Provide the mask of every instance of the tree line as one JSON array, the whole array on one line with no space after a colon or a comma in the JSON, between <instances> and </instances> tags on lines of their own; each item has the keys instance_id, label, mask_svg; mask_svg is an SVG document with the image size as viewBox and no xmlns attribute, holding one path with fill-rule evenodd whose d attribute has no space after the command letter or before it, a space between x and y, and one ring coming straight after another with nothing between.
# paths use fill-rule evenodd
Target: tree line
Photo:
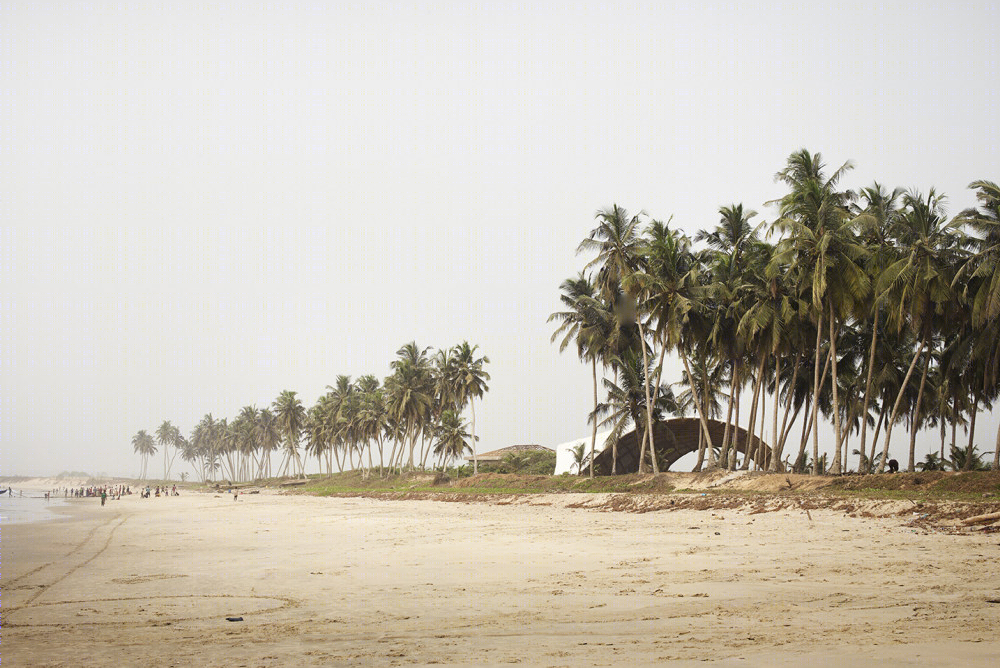
<instances>
[{"instance_id":1,"label":"tree line","mask_svg":"<svg viewBox=\"0 0 1000 668\"><path fill-rule=\"evenodd\" d=\"M980 464L974 438L977 416L997 399L1000 355L1000 187L984 179L970 184L979 204L948 218L942 193L888 188L877 182L853 192L838 185L852 164L848 161L828 175L820 154L800 149L774 177L788 189L781 198L765 204L778 207L774 222L754 224L757 213L738 203L720 207L717 226L690 237L670 224L614 206L597 212L597 225L577 248L592 257L579 274L560 285L563 310L552 314L561 351L572 344L593 372L590 459L594 454L598 423L611 428L611 448L627 428L635 427L640 445L640 471L659 471L653 424L665 416L695 413L702 425L695 469L737 466L736 440L741 401L750 406L744 427L752 437L740 468L840 473L849 470L851 452L858 472L884 471L894 428L901 426L909 431L908 469L941 467L950 430L950 460L966 470ZM915 462L916 433L926 427L939 429L940 451ZM661 381L665 355L676 354L683 367L683 379L670 385ZM819 453L819 415L833 424L832 461ZM712 440L707 420L720 418L725 407L725 429L721 444ZM802 429L784 461L793 425L801 415ZM1000 467L1000 433L998 429L992 467ZM968 431L967 446L956 443L958 426ZM605 400L599 398L598 366Z\"/></svg>"},{"instance_id":2,"label":"tree line","mask_svg":"<svg viewBox=\"0 0 1000 668\"><path fill-rule=\"evenodd\" d=\"M464 342L451 348L434 351L411 342L401 347L391 365L392 373L381 382L375 375L364 375L354 380L342 374L308 410L294 391L284 390L267 409L247 405L231 420L206 414L186 438L170 421L164 421L153 435L142 429L132 438L133 451L142 457L141 479L147 477L149 459L162 447L164 479L168 479L176 455L193 465L203 481L218 478L239 482L284 475L304 475L304 457L315 456L321 471L360 469L367 475L376 470L382 475L407 468L443 467L472 451L474 472L479 472L475 445L475 401L486 394L490 377L485 368L489 357L477 356L478 346ZM279 464L272 470L272 453L281 453ZM471 413L471 424L461 418L467 407Z\"/></svg>"}]
</instances>

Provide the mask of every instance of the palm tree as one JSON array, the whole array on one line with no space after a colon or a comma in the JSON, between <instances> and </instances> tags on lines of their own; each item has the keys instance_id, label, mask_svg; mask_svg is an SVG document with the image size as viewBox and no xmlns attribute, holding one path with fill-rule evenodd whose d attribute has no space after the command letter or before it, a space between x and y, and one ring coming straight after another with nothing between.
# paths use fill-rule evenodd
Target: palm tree
<instances>
[{"instance_id":1,"label":"palm tree","mask_svg":"<svg viewBox=\"0 0 1000 668\"><path fill-rule=\"evenodd\" d=\"M258 469L258 478L270 477L271 471L271 454L277 447L281 439L281 435L278 425L277 416L268 408L263 408L258 413L255 427L257 440L261 450L261 460Z\"/></svg>"},{"instance_id":2,"label":"palm tree","mask_svg":"<svg viewBox=\"0 0 1000 668\"><path fill-rule=\"evenodd\" d=\"M838 396L836 340L845 321L860 310L870 289L869 277L862 267L867 253L854 234L847 208L852 195L837 189L840 177L853 166L846 162L828 178L824 178L821 154L812 155L804 149L789 156L787 166L775 176L790 187L790 192L779 200L779 218L772 227L788 235L779 241L768 271L771 278L786 272L810 306L817 329L815 346L812 419L814 463L819 464L817 415L819 404L817 400L822 382L820 371L821 341L825 332L829 338L832 375L833 409L836 449L831 467L833 473L840 473L841 467L842 436ZM830 331L824 332L824 323Z\"/></svg>"},{"instance_id":3,"label":"palm tree","mask_svg":"<svg viewBox=\"0 0 1000 668\"><path fill-rule=\"evenodd\" d=\"M467 424L463 423L458 413L453 410L446 410L442 413L440 422L435 431L435 438L434 453L439 455L442 466L446 467L448 462L462 457L466 452L472 450L468 442L474 439L466 430Z\"/></svg>"},{"instance_id":4,"label":"palm tree","mask_svg":"<svg viewBox=\"0 0 1000 668\"><path fill-rule=\"evenodd\" d=\"M372 458L372 441L378 446L380 472L383 466L383 442L391 430L384 388L379 386L379 381L373 376L362 376L358 382L358 405L357 420L359 436L368 444L369 456L369 469L373 467Z\"/></svg>"},{"instance_id":5,"label":"palm tree","mask_svg":"<svg viewBox=\"0 0 1000 668\"><path fill-rule=\"evenodd\" d=\"M714 415L706 404L710 399L696 389L702 387L693 377L687 351L696 337L691 336L693 316L697 321L697 311L700 288L698 284L698 262L691 250L690 240L678 231L670 229L669 224L654 220L648 229L647 256L647 270L636 275L647 297L645 308L656 322L654 333L660 344L660 362L658 368L656 385L659 386L665 355L668 350L676 350L684 365L687 381L692 391L689 396L699 417L702 429L700 440L707 442L710 451L714 451L707 420ZM698 469L700 469L702 452L700 447Z\"/></svg>"},{"instance_id":6,"label":"palm tree","mask_svg":"<svg viewBox=\"0 0 1000 668\"><path fill-rule=\"evenodd\" d=\"M582 442L570 449L573 457L573 461L571 468L575 467L579 476L582 472L583 466L587 464L589 459L585 444Z\"/></svg>"},{"instance_id":7,"label":"palm tree","mask_svg":"<svg viewBox=\"0 0 1000 668\"><path fill-rule=\"evenodd\" d=\"M901 250L899 258L887 266L876 285L880 298L885 300L888 320L897 332L907 325L918 341L917 351L912 359L907 376L899 390L892 414L887 425L883 455L887 455L890 432L898 413L911 374L926 349L927 354L916 402L917 418L914 422L907 471L915 471L915 431L919 422L919 410L931 358L929 344L935 332L941 329L946 318L954 312L955 293L952 289L952 269L960 258L958 236L947 225L943 209L943 196L938 196L932 188L926 198L914 191L905 195L903 209L892 232Z\"/></svg>"},{"instance_id":8,"label":"palm tree","mask_svg":"<svg viewBox=\"0 0 1000 668\"><path fill-rule=\"evenodd\" d=\"M419 349L414 342L410 342L397 351L398 359L392 362L393 374L385 380L389 398L388 406L390 417L403 425L403 452L408 440L409 448L409 468L414 468L414 453L417 439L429 422L434 400L434 381L430 363L427 356L428 349ZM395 446L389 463L395 467Z\"/></svg>"},{"instance_id":9,"label":"palm tree","mask_svg":"<svg viewBox=\"0 0 1000 668\"><path fill-rule=\"evenodd\" d=\"M156 431L156 439L159 445L163 447L164 465L164 480L169 480L169 475L168 446L176 446L180 435L179 431L169 420L165 420Z\"/></svg>"},{"instance_id":10,"label":"palm tree","mask_svg":"<svg viewBox=\"0 0 1000 668\"><path fill-rule=\"evenodd\" d=\"M904 191L900 187L888 192L876 181L869 187L860 190L860 203L851 206L851 212L861 231L861 241L869 249L866 265L870 283L874 285L890 262L894 253L889 234L890 230L895 226L898 213L897 203ZM882 310L882 301L876 298L876 292L872 291L873 298L869 300L869 306L862 321L871 323L871 339L864 392L863 416L868 414L872 380L875 365L874 361ZM867 439L867 419L861 422L859 472L871 465L870 459L864 456Z\"/></svg>"},{"instance_id":11,"label":"palm tree","mask_svg":"<svg viewBox=\"0 0 1000 668\"><path fill-rule=\"evenodd\" d=\"M578 277L565 280L561 286L562 294L560 299L569 310L555 313L549 316L548 321L558 320L561 324L552 335L551 341L555 341L561 334L560 352L564 351L571 341L575 340L579 357L590 361L592 367L594 411L596 411L598 400L597 362L606 352L609 338L611 317L604 305L595 296L595 286L588 276L581 272ZM593 461L596 442L597 422L593 420L590 456ZM590 478L594 476L593 468L590 469Z\"/></svg>"},{"instance_id":12,"label":"palm tree","mask_svg":"<svg viewBox=\"0 0 1000 668\"><path fill-rule=\"evenodd\" d=\"M598 211L595 217L599 223L579 245L578 252L587 250L596 251L597 255L586 267L599 266L597 284L606 302L615 303L619 286L629 298L619 307L635 313L635 322L638 328L640 346L645 370L649 371L649 362L642 316L635 303L637 296L641 299L642 285L637 279L642 273L643 251L639 230L640 214L629 216L628 212L615 204L611 208ZM652 434L652 397L646 397L647 434ZM652 459L654 473L658 472L655 454ZM648 389L650 379L646 378L643 384Z\"/></svg>"},{"instance_id":13,"label":"palm tree","mask_svg":"<svg viewBox=\"0 0 1000 668\"><path fill-rule=\"evenodd\" d=\"M995 336L990 336L989 331L996 332L996 325L1000 317L1000 187L995 182L980 180L970 184L970 188L975 189L979 207L966 209L959 214L955 222L968 226L975 234L969 239L974 252L956 276L955 281L966 280L964 291L970 297L972 326L988 339L993 339L983 352L985 384L996 386L1000 369L1000 346L995 345ZM998 426L992 469L1000 469L1000 426Z\"/></svg>"},{"instance_id":14,"label":"palm tree","mask_svg":"<svg viewBox=\"0 0 1000 668\"><path fill-rule=\"evenodd\" d=\"M605 378L604 383L607 394L607 401L599 405L591 418L602 420L601 425L611 429L610 441L613 445L626 433L630 425L634 425L636 432L640 458L640 465L645 453L641 446L645 441L646 420L644 419L647 414L646 397L654 397L654 405L651 410L654 417L654 422L659 421L661 407L660 400L661 389L643 387L645 379L651 377L650 369L643 369L643 361L635 351L628 353L624 360L614 360L621 373L618 384ZM617 457L617 452L613 449L612 457Z\"/></svg>"},{"instance_id":15,"label":"palm tree","mask_svg":"<svg viewBox=\"0 0 1000 668\"><path fill-rule=\"evenodd\" d=\"M482 398L489 389L485 382L490 380L490 375L484 370L485 364L489 363L489 358L485 356L477 358L475 355L478 345L471 346L466 340L454 347L452 352L455 358L456 372L456 388L457 404L462 408L467 400L471 411L471 434L474 463L474 474L478 474L478 460L475 444L478 440L475 427L476 423L474 403L476 398Z\"/></svg>"},{"instance_id":16,"label":"palm tree","mask_svg":"<svg viewBox=\"0 0 1000 668\"><path fill-rule=\"evenodd\" d=\"M951 447L949 462L953 471L987 470L978 451L978 447L973 446L968 450L956 447Z\"/></svg>"},{"instance_id":17,"label":"palm tree","mask_svg":"<svg viewBox=\"0 0 1000 668\"><path fill-rule=\"evenodd\" d=\"M144 430L140 430L132 439L133 450L142 457L142 467L140 479L145 479L148 458L156 453L156 448L152 437Z\"/></svg>"},{"instance_id":18,"label":"palm tree","mask_svg":"<svg viewBox=\"0 0 1000 668\"><path fill-rule=\"evenodd\" d=\"M280 475L283 475L289 464L293 461L298 464L300 475L304 478L304 467L298 452L298 443L306 418L306 410L294 391L286 390L281 392L279 396L272 404L277 422L277 426L285 441L286 455L287 459Z\"/></svg>"},{"instance_id":19,"label":"palm tree","mask_svg":"<svg viewBox=\"0 0 1000 668\"><path fill-rule=\"evenodd\" d=\"M934 453L927 453L923 462L917 464L923 471L942 470L944 465L940 457Z\"/></svg>"}]
</instances>

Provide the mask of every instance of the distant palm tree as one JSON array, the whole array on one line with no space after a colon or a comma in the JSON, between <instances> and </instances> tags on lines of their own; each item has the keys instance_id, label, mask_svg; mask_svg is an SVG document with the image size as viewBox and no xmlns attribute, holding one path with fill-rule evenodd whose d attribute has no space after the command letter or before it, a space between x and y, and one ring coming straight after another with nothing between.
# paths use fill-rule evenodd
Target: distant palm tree
<instances>
[{"instance_id":1,"label":"distant palm tree","mask_svg":"<svg viewBox=\"0 0 1000 668\"><path fill-rule=\"evenodd\" d=\"M923 462L916 464L924 471L939 470L943 469L944 464L936 453L927 453Z\"/></svg>"},{"instance_id":2,"label":"distant palm tree","mask_svg":"<svg viewBox=\"0 0 1000 668\"><path fill-rule=\"evenodd\" d=\"M452 410L445 410L442 414L440 423L435 431L434 453L439 456L442 467L446 467L449 462L460 458L468 451L472 450L469 443L472 438L465 428L467 424L463 422L458 414Z\"/></svg>"},{"instance_id":3,"label":"distant palm tree","mask_svg":"<svg viewBox=\"0 0 1000 668\"><path fill-rule=\"evenodd\" d=\"M298 452L298 443L306 418L306 411L300 400L296 396L296 392L284 390L272 404L280 432L285 439L286 457L285 465L280 475L284 475L285 471L293 461L298 464L300 476L304 478L304 467Z\"/></svg>"},{"instance_id":4,"label":"distant palm tree","mask_svg":"<svg viewBox=\"0 0 1000 668\"><path fill-rule=\"evenodd\" d=\"M148 458L157 452L153 438L144 430L140 430L132 439L132 443L135 453L139 454L142 458L142 466L140 478L145 480Z\"/></svg>"},{"instance_id":5,"label":"distant palm tree","mask_svg":"<svg viewBox=\"0 0 1000 668\"><path fill-rule=\"evenodd\" d=\"M258 478L271 477L271 455L280 442L281 438L277 417L269 408L263 408L258 413L255 427L257 440L261 449L261 458L258 470Z\"/></svg>"},{"instance_id":6,"label":"distant palm tree","mask_svg":"<svg viewBox=\"0 0 1000 668\"><path fill-rule=\"evenodd\" d=\"M466 341L454 347L452 353L455 357L456 373L456 391L459 406L464 406L465 400L469 402L471 413L471 435L474 464L474 474L478 472L478 459L475 445L477 441L476 432L476 421L474 404L475 398L482 398L489 389L485 382L490 380L490 375L484 370L485 364L489 363L489 358L485 356L479 357L475 355L478 345L472 346Z\"/></svg>"},{"instance_id":7,"label":"distant palm tree","mask_svg":"<svg viewBox=\"0 0 1000 668\"><path fill-rule=\"evenodd\" d=\"M164 480L169 480L169 467L168 450L169 446L176 446L180 435L180 431L167 420L165 420L156 431L156 440L163 450L164 464Z\"/></svg>"},{"instance_id":8,"label":"distant palm tree","mask_svg":"<svg viewBox=\"0 0 1000 668\"><path fill-rule=\"evenodd\" d=\"M414 456L417 440L429 424L434 402L434 382L431 363L427 356L428 349L420 349L414 342L410 342L397 351L398 359L392 362L393 374L385 380L388 393L388 406L390 417L398 422L403 428L401 449L399 459L401 461L408 444L409 450L409 468L414 468ZM399 465L395 460L395 445L390 460L390 465L394 467Z\"/></svg>"},{"instance_id":9,"label":"distant palm tree","mask_svg":"<svg viewBox=\"0 0 1000 668\"><path fill-rule=\"evenodd\" d=\"M583 467L588 463L589 457L584 443L581 443L570 449L573 457L573 461L571 468L575 467L579 476L582 473Z\"/></svg>"},{"instance_id":10,"label":"distant palm tree","mask_svg":"<svg viewBox=\"0 0 1000 668\"><path fill-rule=\"evenodd\" d=\"M971 447L971 458L969 450L956 447L951 447L949 462L953 471L985 470L989 469L983 462L976 446Z\"/></svg>"}]
</instances>

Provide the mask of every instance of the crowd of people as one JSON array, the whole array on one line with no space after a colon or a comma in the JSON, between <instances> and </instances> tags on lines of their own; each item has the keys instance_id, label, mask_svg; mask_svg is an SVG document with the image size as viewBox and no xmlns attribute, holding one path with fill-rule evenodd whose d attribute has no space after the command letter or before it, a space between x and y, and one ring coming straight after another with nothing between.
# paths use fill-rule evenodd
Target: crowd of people
<instances>
[{"instance_id":1,"label":"crowd of people","mask_svg":"<svg viewBox=\"0 0 1000 668\"><path fill-rule=\"evenodd\" d=\"M128 496L133 494L131 486L124 484L116 485L88 486L81 486L77 488L56 488L45 492L44 497L47 501L62 492L64 498L75 498L100 497L102 506L109 500L120 500L122 496ZM140 498L145 498L165 496L179 496L176 485L170 487L166 485L153 487L148 485L138 490ZM5 490L13 497L13 490Z\"/></svg>"},{"instance_id":2,"label":"crowd of people","mask_svg":"<svg viewBox=\"0 0 1000 668\"><path fill-rule=\"evenodd\" d=\"M156 486L154 489L150 486L146 486L140 493L141 498L150 498L151 495L155 495L155 497L166 496L179 496L176 485L175 485L170 489L165 485L163 486Z\"/></svg>"}]
</instances>

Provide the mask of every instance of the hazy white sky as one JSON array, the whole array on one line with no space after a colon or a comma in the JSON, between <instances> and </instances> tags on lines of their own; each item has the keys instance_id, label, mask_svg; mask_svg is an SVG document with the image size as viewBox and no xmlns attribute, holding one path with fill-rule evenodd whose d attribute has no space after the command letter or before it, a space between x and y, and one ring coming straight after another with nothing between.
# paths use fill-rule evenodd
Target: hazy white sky
<instances>
[{"instance_id":1,"label":"hazy white sky","mask_svg":"<svg viewBox=\"0 0 1000 668\"><path fill-rule=\"evenodd\" d=\"M838 3L835 8L729 3L568 3L538 9L531 3L380 5L281 2L204 8L204 3L31 3L0 4L0 254L0 474L45 474L67 469L137 474L130 437L169 418L187 434L205 412L232 418L244 404L267 405L284 389L297 390L309 406L339 374L385 374L397 348L407 340L441 348L468 339L490 357L491 389L477 414L482 450L526 442L553 444L584 434L591 396L588 368L549 343L559 284L587 262L574 254L598 208L615 203L674 221L689 232L715 225L718 206L740 200L773 221L765 202L782 194L772 179L790 153L802 147L821 152L831 166L852 158L857 166L844 185L888 184L945 191L952 214L974 202L966 184L977 178L999 179L997 4ZM981 444L991 451L997 420L980 420ZM899 432L892 452L901 456L907 444Z\"/></svg>"}]
</instances>

